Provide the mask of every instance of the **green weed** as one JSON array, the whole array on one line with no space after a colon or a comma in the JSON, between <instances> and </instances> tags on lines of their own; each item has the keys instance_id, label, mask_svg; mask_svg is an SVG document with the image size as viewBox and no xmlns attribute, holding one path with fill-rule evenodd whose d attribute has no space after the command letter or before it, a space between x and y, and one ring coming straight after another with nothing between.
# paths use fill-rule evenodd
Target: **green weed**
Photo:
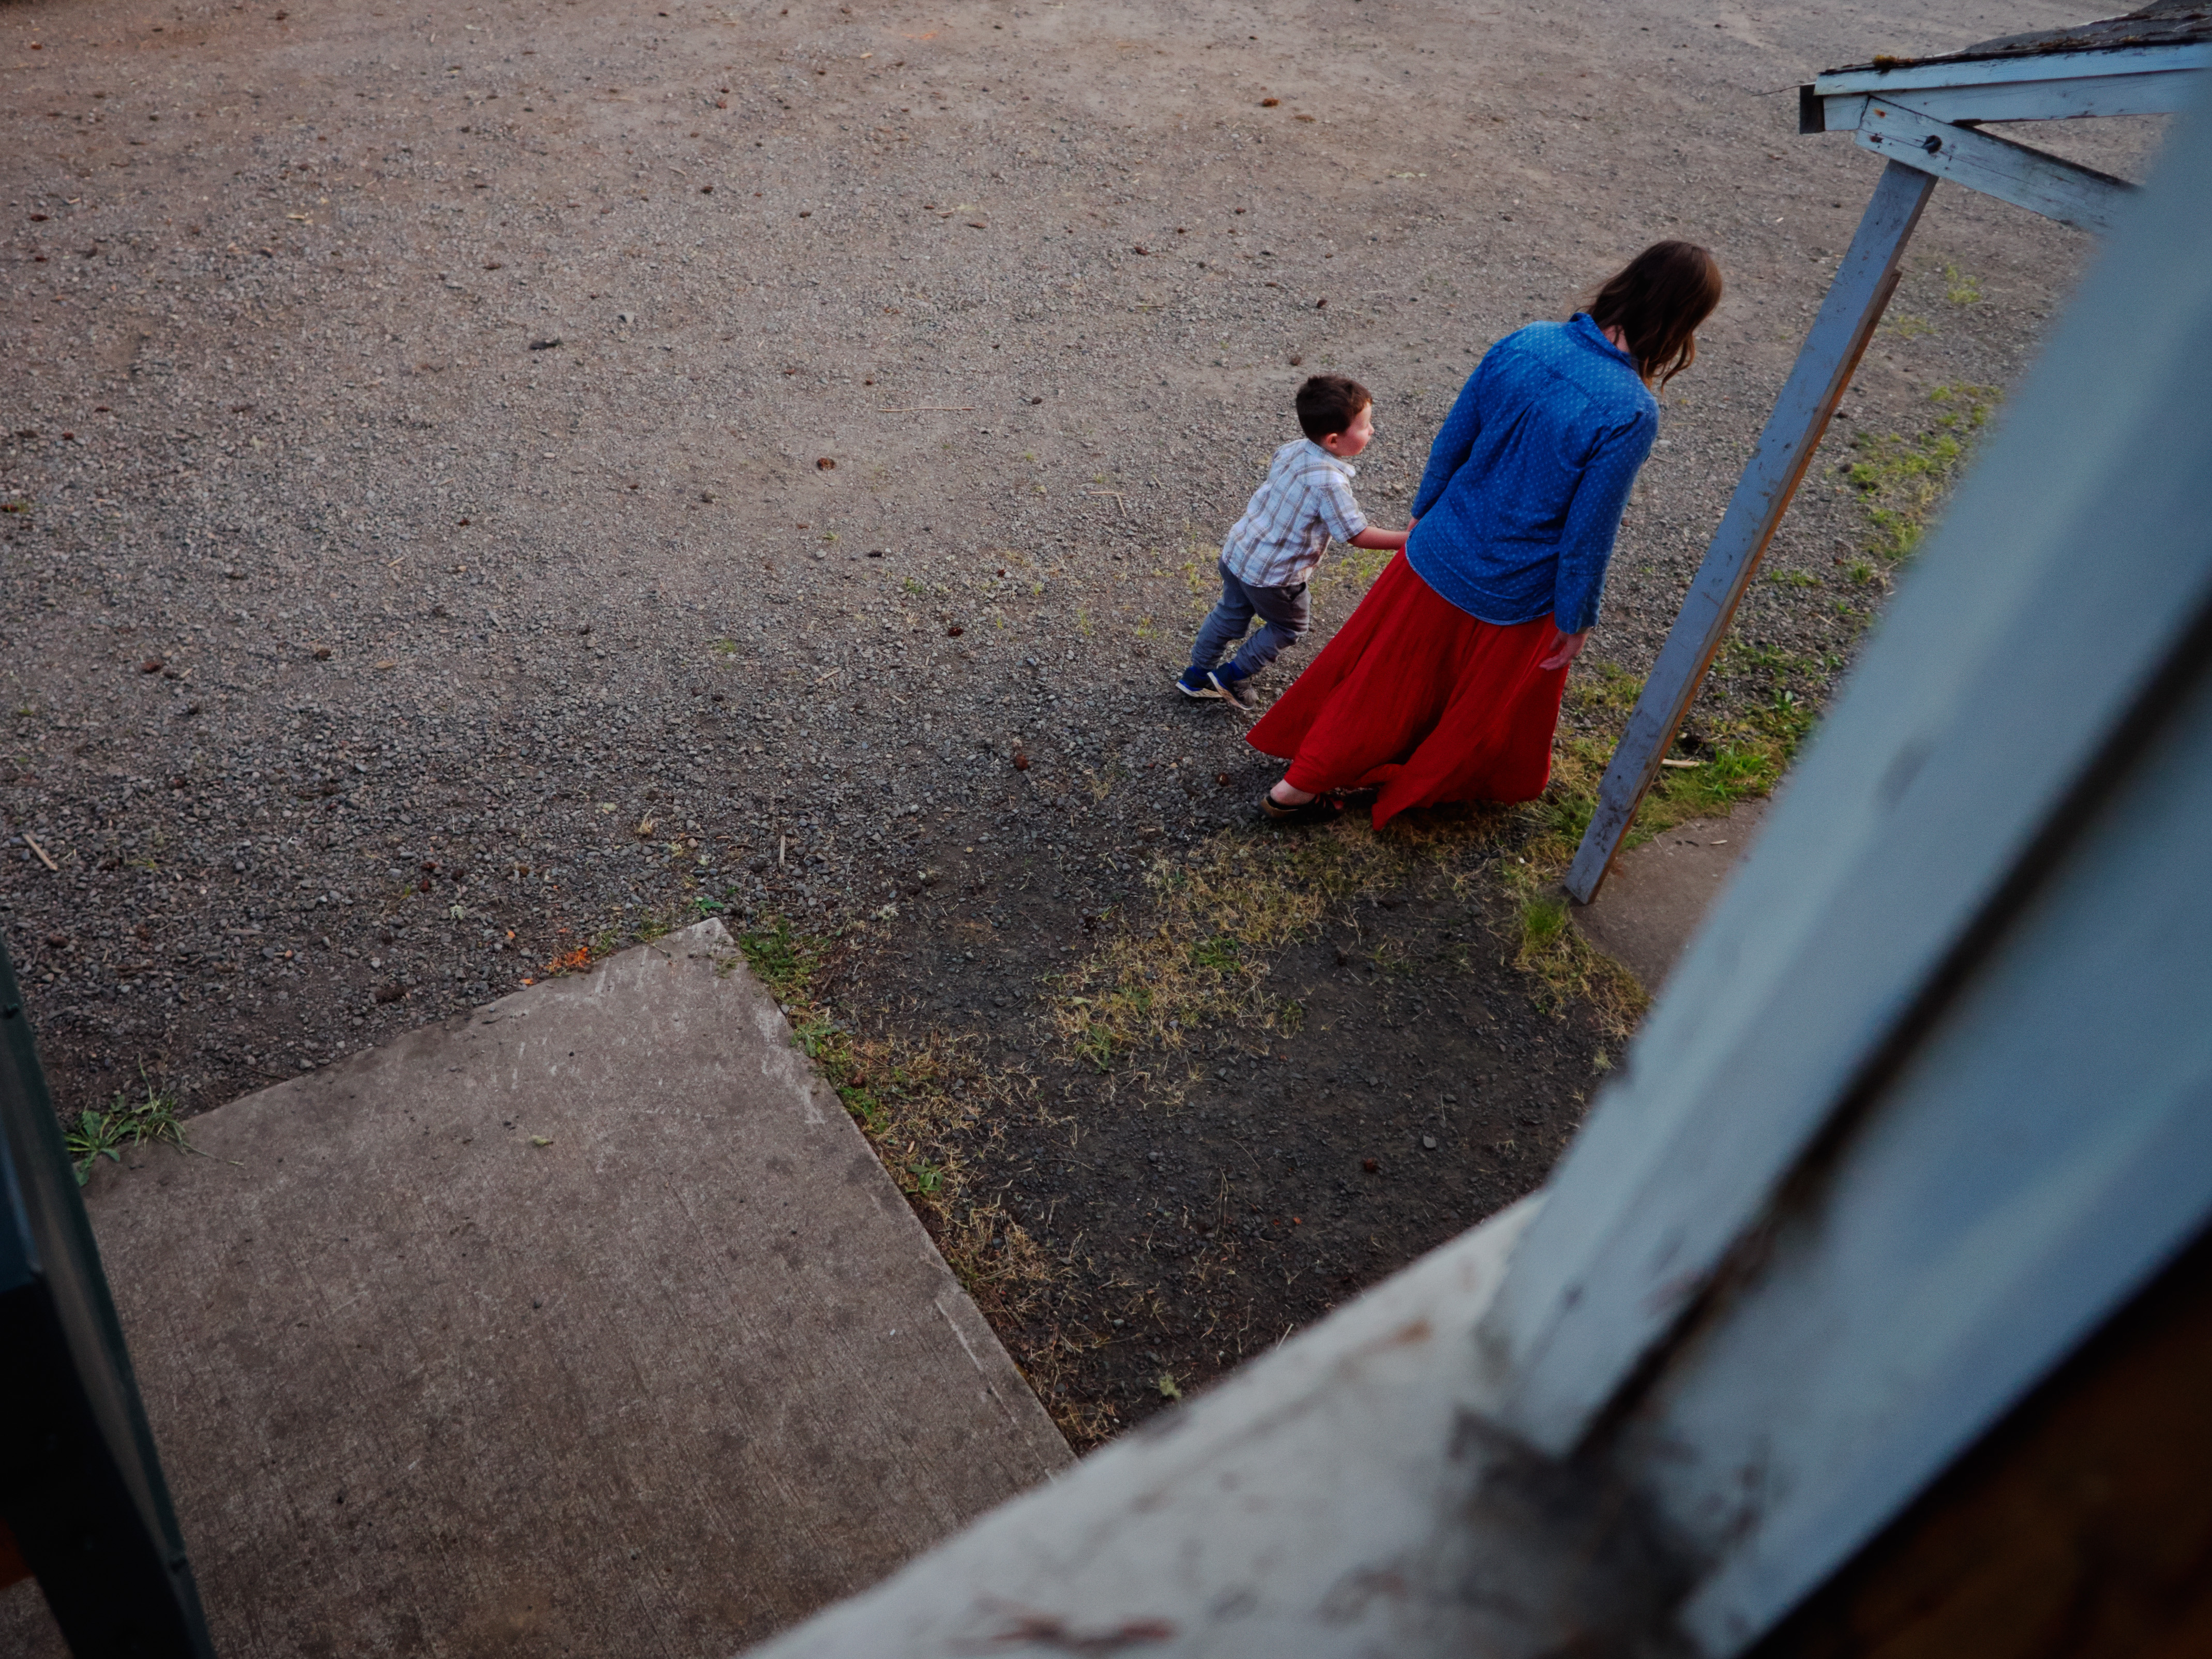
<instances>
[{"instance_id":1,"label":"green weed","mask_svg":"<svg viewBox=\"0 0 2212 1659\"><path fill-rule=\"evenodd\" d=\"M1873 532L1865 550L1888 562L1905 559L1917 550L1929 520L2002 394L1994 387L1963 384L1936 386L1929 395L1938 411L1922 431L1911 434L1862 434L1855 441L1858 458L1840 469L1844 477L1858 493Z\"/></svg>"},{"instance_id":2,"label":"green weed","mask_svg":"<svg viewBox=\"0 0 2212 1659\"><path fill-rule=\"evenodd\" d=\"M1571 925L1568 901L1553 890L1524 891L1520 902L1520 941L1514 964L1539 981L1555 1008L1572 997L1589 1000L1611 1015L1613 1029L1625 1032L1649 1000L1641 986L1625 968L1596 949Z\"/></svg>"},{"instance_id":3,"label":"green weed","mask_svg":"<svg viewBox=\"0 0 2212 1659\"><path fill-rule=\"evenodd\" d=\"M819 955L792 931L787 921L775 917L763 929L738 935L738 944L754 975L781 1004L805 999L819 963Z\"/></svg>"},{"instance_id":4,"label":"green weed","mask_svg":"<svg viewBox=\"0 0 2212 1659\"><path fill-rule=\"evenodd\" d=\"M1192 948L1191 955L1194 965L1221 973L1231 972L1240 964L1241 943L1233 937L1223 935L1205 940Z\"/></svg>"},{"instance_id":5,"label":"green weed","mask_svg":"<svg viewBox=\"0 0 2212 1659\"><path fill-rule=\"evenodd\" d=\"M1530 894L1523 902L1521 911L1521 951L1522 956L1549 951L1568 935L1571 928L1567 901L1550 893Z\"/></svg>"},{"instance_id":6,"label":"green weed","mask_svg":"<svg viewBox=\"0 0 2212 1659\"><path fill-rule=\"evenodd\" d=\"M163 1142L190 1150L176 1114L177 1101L158 1091L141 1066L141 1074L145 1098L133 1103L120 1091L106 1110L82 1109L65 1133L65 1145L73 1159L78 1185L86 1184L96 1159L102 1156L119 1164L123 1148L148 1142Z\"/></svg>"},{"instance_id":7,"label":"green weed","mask_svg":"<svg viewBox=\"0 0 2212 1659\"><path fill-rule=\"evenodd\" d=\"M1633 708L1643 682L1613 662L1592 659L1587 656L1579 659L1571 677L1567 698L1578 709L1593 714L1616 715L1624 720Z\"/></svg>"},{"instance_id":8,"label":"green weed","mask_svg":"<svg viewBox=\"0 0 2212 1659\"><path fill-rule=\"evenodd\" d=\"M1202 612L1211 607L1218 591L1211 579L1212 574L1210 568L1203 568L1196 560L1187 560L1182 566L1182 574L1194 610Z\"/></svg>"}]
</instances>

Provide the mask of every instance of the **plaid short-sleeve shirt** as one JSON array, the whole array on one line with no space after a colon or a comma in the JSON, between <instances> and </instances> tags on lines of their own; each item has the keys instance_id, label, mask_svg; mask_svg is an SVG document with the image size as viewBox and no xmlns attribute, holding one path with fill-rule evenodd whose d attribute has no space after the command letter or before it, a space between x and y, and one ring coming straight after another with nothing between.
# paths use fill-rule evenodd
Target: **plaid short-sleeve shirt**
<instances>
[{"instance_id":1,"label":"plaid short-sleeve shirt","mask_svg":"<svg viewBox=\"0 0 2212 1659\"><path fill-rule=\"evenodd\" d=\"M1346 543L1368 528L1349 485L1356 468L1303 436L1277 450L1263 482L1226 538L1221 556L1224 566L1240 580L1251 586L1281 587L1301 582L1321 558L1332 537Z\"/></svg>"}]
</instances>

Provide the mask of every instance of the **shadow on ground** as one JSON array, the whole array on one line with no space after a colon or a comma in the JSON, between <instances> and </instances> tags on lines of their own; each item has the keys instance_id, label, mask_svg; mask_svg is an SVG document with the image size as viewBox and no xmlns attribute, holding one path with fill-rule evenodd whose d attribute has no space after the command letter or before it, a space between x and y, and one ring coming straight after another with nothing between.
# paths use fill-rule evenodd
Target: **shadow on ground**
<instances>
[{"instance_id":1,"label":"shadow on ground","mask_svg":"<svg viewBox=\"0 0 2212 1659\"><path fill-rule=\"evenodd\" d=\"M750 935L755 965L802 1006L797 1025L1073 1443L1086 1447L1184 1395L1538 1185L1572 1134L1637 1009L1634 991L1587 954L1580 981L1519 967L1525 934L1511 863L1525 812L1423 814L1381 836L1349 820L1292 842L1263 828L1233 829L1152 861L1140 897L1104 915L1071 910L1048 890L975 882L927 896L927 919L909 931L811 943L771 932Z\"/></svg>"}]
</instances>

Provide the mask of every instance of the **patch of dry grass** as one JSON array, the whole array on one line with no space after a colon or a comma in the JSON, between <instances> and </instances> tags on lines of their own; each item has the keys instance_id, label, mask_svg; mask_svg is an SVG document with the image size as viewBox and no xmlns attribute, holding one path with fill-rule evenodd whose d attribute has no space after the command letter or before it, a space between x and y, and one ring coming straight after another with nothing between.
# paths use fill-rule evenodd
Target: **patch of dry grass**
<instances>
[{"instance_id":1,"label":"patch of dry grass","mask_svg":"<svg viewBox=\"0 0 2212 1659\"><path fill-rule=\"evenodd\" d=\"M1334 556L1316 568L1310 579L1316 600L1348 583L1352 601L1364 594L1395 555L1391 550L1360 548L1340 544L1333 550Z\"/></svg>"},{"instance_id":2,"label":"patch of dry grass","mask_svg":"<svg viewBox=\"0 0 2212 1659\"><path fill-rule=\"evenodd\" d=\"M1302 1015L1296 1004L1271 994L1271 963L1285 946L1316 934L1332 908L1370 890L1402 884L1410 867L1408 838L1376 837L1362 823L1339 823L1305 836L1259 839L1235 834L1217 834L1182 859L1158 858L1145 875L1152 900L1142 924L1117 926L1081 965L1060 980L1051 1006L1058 1033L1073 1054L1100 1071L1115 1070L1138 1052L1180 1050L1188 1031L1231 1023L1260 1032L1295 1030Z\"/></svg>"},{"instance_id":3,"label":"patch of dry grass","mask_svg":"<svg viewBox=\"0 0 2212 1659\"><path fill-rule=\"evenodd\" d=\"M1576 931L1558 886L1589 821L1612 745L1609 737L1562 733L1545 794L1523 805L1434 811L1402 817L1378 836L1356 811L1334 825L1295 836L1219 833L1179 858L1157 858L1145 876L1150 896L1140 921L1125 919L1057 988L1051 1008L1059 1036L1071 1054L1100 1071L1126 1071L1149 1057L1172 1057L1198 1030L1234 1025L1261 1036L1297 1029L1303 1010L1271 990L1272 965L1286 946L1316 936L1330 915L1358 899L1426 886L1463 898L1486 871L1514 904L1518 927L1504 941L1512 963L1540 987L1540 1000L1555 1013L1583 999L1613 1036L1630 1032L1650 1001L1636 978ZM1685 822L1726 811L1738 800L1771 791L1812 723L1808 708L1784 690L1768 704L1720 723L1706 755L1692 768L1669 771L1643 803L1629 845ZM1580 705L1615 724L1632 707L1640 683L1604 665L1576 680ZM1174 1092L1168 1080L1139 1069L1132 1076Z\"/></svg>"},{"instance_id":4,"label":"patch of dry grass","mask_svg":"<svg viewBox=\"0 0 2212 1659\"><path fill-rule=\"evenodd\" d=\"M933 1032L918 1038L860 1033L838 1019L819 988L841 941L797 933L782 919L772 919L737 941L749 966L784 1008L798 1043L830 1083L957 1279L1008 1346L1019 1369L1070 1443L1080 1450L1104 1440L1115 1428L1110 1408L1070 1403L1060 1382L1073 1358L1103 1340L1097 1333L1037 1322L1067 1269L994 1199L976 1194L969 1174L977 1150L999 1138L1016 1114L1042 1115L1036 1079L1020 1069L988 1064L975 1037Z\"/></svg>"}]
</instances>

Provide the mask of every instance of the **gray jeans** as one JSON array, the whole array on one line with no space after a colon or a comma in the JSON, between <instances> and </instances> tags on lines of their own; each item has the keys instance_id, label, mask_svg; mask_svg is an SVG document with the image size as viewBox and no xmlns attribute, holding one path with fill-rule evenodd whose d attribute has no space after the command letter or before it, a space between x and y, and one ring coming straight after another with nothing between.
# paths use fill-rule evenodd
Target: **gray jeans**
<instances>
[{"instance_id":1,"label":"gray jeans","mask_svg":"<svg viewBox=\"0 0 2212 1659\"><path fill-rule=\"evenodd\" d=\"M1265 667L1309 629L1310 614L1306 582L1276 588L1247 585L1222 565L1218 567L1223 583L1222 597L1202 623L1193 646L1192 666L1201 671L1217 666L1224 653L1244 634L1256 614L1263 624L1237 653L1231 667L1237 677L1247 677Z\"/></svg>"}]
</instances>

